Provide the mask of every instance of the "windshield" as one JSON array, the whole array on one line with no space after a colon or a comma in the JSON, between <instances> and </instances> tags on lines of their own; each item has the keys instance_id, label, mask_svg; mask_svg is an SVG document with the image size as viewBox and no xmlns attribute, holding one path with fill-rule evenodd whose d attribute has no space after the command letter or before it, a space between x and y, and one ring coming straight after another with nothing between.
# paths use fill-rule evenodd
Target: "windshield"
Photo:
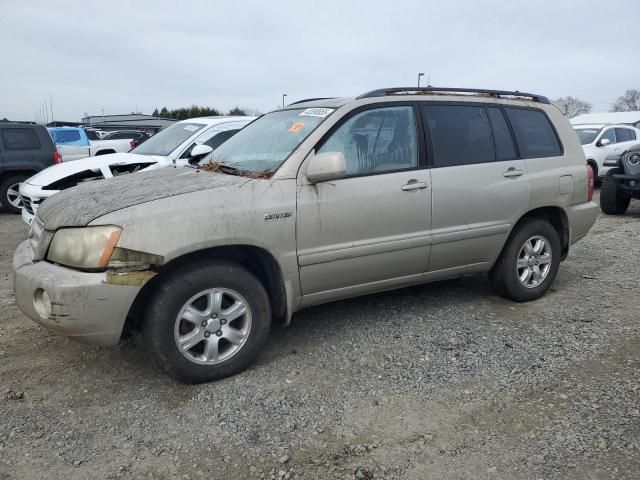
<instances>
[{"instance_id":1,"label":"windshield","mask_svg":"<svg viewBox=\"0 0 640 480\"><path fill-rule=\"evenodd\" d=\"M587 129L576 129L576 132L579 138L581 144L584 145L590 144L594 142L601 129L595 128L591 128Z\"/></svg>"},{"instance_id":2,"label":"windshield","mask_svg":"<svg viewBox=\"0 0 640 480\"><path fill-rule=\"evenodd\" d=\"M130 153L145 155L151 155L168 156L180 145L205 127L205 124L180 122L172 125L162 130L137 147L133 149Z\"/></svg>"},{"instance_id":3,"label":"windshield","mask_svg":"<svg viewBox=\"0 0 640 480\"><path fill-rule=\"evenodd\" d=\"M246 172L257 173L268 171L275 171L280 165L307 137L334 110L327 108L309 108L271 112L261 117L247 126L217 148L214 153L214 162L230 166Z\"/></svg>"}]
</instances>

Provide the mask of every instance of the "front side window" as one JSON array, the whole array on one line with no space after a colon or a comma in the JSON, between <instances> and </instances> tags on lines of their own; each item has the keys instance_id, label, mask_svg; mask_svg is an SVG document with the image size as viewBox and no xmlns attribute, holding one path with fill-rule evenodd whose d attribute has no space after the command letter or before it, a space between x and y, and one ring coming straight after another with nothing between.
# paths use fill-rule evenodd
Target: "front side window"
<instances>
[{"instance_id":1,"label":"front side window","mask_svg":"<svg viewBox=\"0 0 640 480\"><path fill-rule=\"evenodd\" d=\"M434 162L437 167L441 167L489 162L495 161L497 157L495 150L491 125L485 108L480 106L441 105L423 105L432 142ZM502 146L505 151L501 151L501 155L506 155L508 147ZM503 144L505 138L502 134Z\"/></svg>"},{"instance_id":2,"label":"front side window","mask_svg":"<svg viewBox=\"0 0 640 480\"><path fill-rule=\"evenodd\" d=\"M615 133L613 127L609 129L605 130L601 137L599 141L606 139L610 140L610 144L615 144L616 142L616 138Z\"/></svg>"},{"instance_id":3,"label":"front side window","mask_svg":"<svg viewBox=\"0 0 640 480\"><path fill-rule=\"evenodd\" d=\"M598 134L600 133L601 129L597 128L579 128L575 130L581 144L582 145L588 145L594 142Z\"/></svg>"},{"instance_id":4,"label":"front side window","mask_svg":"<svg viewBox=\"0 0 640 480\"><path fill-rule=\"evenodd\" d=\"M221 132L217 130L207 132L202 135L191 144L179 158L190 158L192 149L197 145L205 145L209 146L214 150L218 148L223 143L240 130L238 129L234 129Z\"/></svg>"},{"instance_id":5,"label":"front side window","mask_svg":"<svg viewBox=\"0 0 640 480\"><path fill-rule=\"evenodd\" d=\"M517 108L505 108L514 131L517 143L522 157L527 158L558 156L562 155L562 149L554 130L546 114L541 111L537 110Z\"/></svg>"},{"instance_id":6,"label":"front side window","mask_svg":"<svg viewBox=\"0 0 640 480\"><path fill-rule=\"evenodd\" d=\"M418 155L415 117L412 107L407 106L375 108L355 114L337 128L315 153L332 152L341 152L345 157L347 169L347 175L359 175L416 168L418 163Z\"/></svg>"},{"instance_id":7,"label":"front side window","mask_svg":"<svg viewBox=\"0 0 640 480\"><path fill-rule=\"evenodd\" d=\"M149 155L168 156L179 146L184 142L202 130L205 126L204 124L192 122L178 122L164 129L129 152L144 155Z\"/></svg>"},{"instance_id":8,"label":"front side window","mask_svg":"<svg viewBox=\"0 0 640 480\"><path fill-rule=\"evenodd\" d=\"M40 148L41 144L35 131L30 128L13 128L9 129L2 129L2 137L6 150L36 150Z\"/></svg>"}]
</instances>

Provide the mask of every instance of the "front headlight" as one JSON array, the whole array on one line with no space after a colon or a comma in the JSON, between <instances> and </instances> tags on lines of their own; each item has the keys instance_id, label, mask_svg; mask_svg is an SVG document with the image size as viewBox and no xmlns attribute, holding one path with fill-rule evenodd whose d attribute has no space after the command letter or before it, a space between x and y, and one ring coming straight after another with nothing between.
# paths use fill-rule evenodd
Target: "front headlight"
<instances>
[{"instance_id":1,"label":"front headlight","mask_svg":"<svg viewBox=\"0 0 640 480\"><path fill-rule=\"evenodd\" d=\"M52 239L47 256L47 260L63 265L80 269L98 269L105 268L120 237L122 229L116 226L93 226L82 228L64 228L57 231Z\"/></svg>"}]
</instances>

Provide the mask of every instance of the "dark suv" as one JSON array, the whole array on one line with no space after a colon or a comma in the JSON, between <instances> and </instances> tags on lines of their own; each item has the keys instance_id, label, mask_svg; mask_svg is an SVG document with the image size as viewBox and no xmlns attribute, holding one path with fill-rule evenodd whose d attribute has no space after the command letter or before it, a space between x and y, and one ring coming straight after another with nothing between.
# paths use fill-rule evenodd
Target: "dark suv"
<instances>
[{"instance_id":1,"label":"dark suv","mask_svg":"<svg viewBox=\"0 0 640 480\"><path fill-rule=\"evenodd\" d=\"M41 125L21 123L0 122L0 204L8 211L14 213L20 213L21 205L19 194L19 184L36 173L56 163L60 163L61 158L46 128Z\"/></svg>"}]
</instances>

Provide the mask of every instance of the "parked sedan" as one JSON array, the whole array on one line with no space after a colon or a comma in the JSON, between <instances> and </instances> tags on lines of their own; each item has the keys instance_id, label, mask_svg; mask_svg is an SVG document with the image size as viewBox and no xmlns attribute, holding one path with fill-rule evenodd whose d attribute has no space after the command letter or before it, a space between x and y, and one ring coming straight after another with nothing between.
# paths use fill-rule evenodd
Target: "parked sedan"
<instances>
[{"instance_id":1,"label":"parked sedan","mask_svg":"<svg viewBox=\"0 0 640 480\"><path fill-rule=\"evenodd\" d=\"M83 183L140 171L156 169L173 165L185 165L190 162L202 160L207 161L212 151L246 125L256 117L205 117L186 120L171 125L128 153L118 153L93 157L50 167L29 178L20 185L20 194L22 201L22 219L30 225L38 208L42 201L60 191Z\"/></svg>"}]
</instances>

